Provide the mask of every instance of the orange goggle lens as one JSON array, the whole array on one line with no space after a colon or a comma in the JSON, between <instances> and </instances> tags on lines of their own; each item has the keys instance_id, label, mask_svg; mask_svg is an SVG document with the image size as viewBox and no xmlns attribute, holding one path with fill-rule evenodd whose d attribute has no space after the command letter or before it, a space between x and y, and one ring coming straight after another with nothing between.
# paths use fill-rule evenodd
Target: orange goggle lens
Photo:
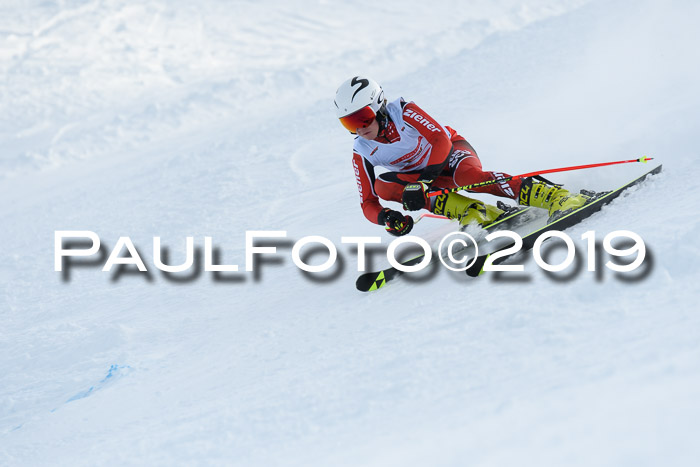
<instances>
[{"instance_id":1,"label":"orange goggle lens","mask_svg":"<svg viewBox=\"0 0 700 467\"><path fill-rule=\"evenodd\" d=\"M356 133L357 128L365 128L372 124L376 116L375 112L368 106L367 106L349 115L340 118L340 122L346 129L352 133Z\"/></svg>"}]
</instances>

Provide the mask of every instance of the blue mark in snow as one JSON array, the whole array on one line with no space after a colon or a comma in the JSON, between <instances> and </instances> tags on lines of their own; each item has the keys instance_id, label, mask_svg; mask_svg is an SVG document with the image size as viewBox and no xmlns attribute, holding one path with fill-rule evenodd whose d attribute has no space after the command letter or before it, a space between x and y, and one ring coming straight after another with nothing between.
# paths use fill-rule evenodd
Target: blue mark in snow
<instances>
[{"instance_id":1,"label":"blue mark in snow","mask_svg":"<svg viewBox=\"0 0 700 467\"><path fill-rule=\"evenodd\" d=\"M107 375L97 383L89 388L74 395L66 401L66 403L85 398L92 394L94 392L103 388L107 384L124 375L131 367L127 365L121 365L113 364L109 369Z\"/></svg>"}]
</instances>

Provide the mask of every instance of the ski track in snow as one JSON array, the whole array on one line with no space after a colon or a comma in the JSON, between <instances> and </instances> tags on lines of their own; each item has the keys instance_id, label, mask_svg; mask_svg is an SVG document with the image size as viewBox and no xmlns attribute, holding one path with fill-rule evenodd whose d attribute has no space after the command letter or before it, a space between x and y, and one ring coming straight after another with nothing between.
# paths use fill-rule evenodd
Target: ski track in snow
<instances>
[{"instance_id":1,"label":"ski track in snow","mask_svg":"<svg viewBox=\"0 0 700 467\"><path fill-rule=\"evenodd\" d=\"M698 146L700 56L697 2L511 0L437 3L241 2L76 1L32 2L0 7L0 207L3 221L0 277L0 465L693 465L700 454L695 441L700 415L700 320L694 306L698 293ZM389 98L404 96L457 130L474 145L486 168L517 173L575 164L653 156L654 162L559 174L555 179L573 189L610 189L663 162L664 172L567 232L584 252L583 232L595 229L598 241L614 230L630 230L642 236L649 252L649 274L631 282L604 269L598 276L581 269L569 280L553 280L526 258L526 279L468 278L442 270L430 281L418 283L402 278L374 294L359 294L354 288L356 257L340 243L340 236L380 235L385 245L392 239L362 217L350 160L351 138L336 122L331 101L338 84L356 72L380 80ZM151 239L159 235L173 265L183 262L187 235L199 249L210 235L224 262L244 266L245 230L286 230L289 242L279 248L280 261L261 264L260 276L242 272L216 282L208 272L177 283L154 269ZM149 275L101 273L102 263L72 269L69 281L53 270L53 231L95 230L109 253L121 235L131 237L149 269ZM346 263L337 278L323 282L309 280L292 264L290 243L306 235L323 235L335 243ZM414 232L431 239L449 226L428 218ZM374 259L373 269L385 267L386 260Z\"/></svg>"}]
</instances>

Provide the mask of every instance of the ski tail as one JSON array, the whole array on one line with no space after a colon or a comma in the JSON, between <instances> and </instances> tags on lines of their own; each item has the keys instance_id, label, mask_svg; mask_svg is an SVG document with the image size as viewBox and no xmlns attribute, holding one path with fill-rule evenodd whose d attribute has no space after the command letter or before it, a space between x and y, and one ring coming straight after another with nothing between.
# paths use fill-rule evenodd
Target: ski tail
<instances>
[{"instance_id":1,"label":"ski tail","mask_svg":"<svg viewBox=\"0 0 700 467\"><path fill-rule=\"evenodd\" d=\"M384 271L381 271L377 273L370 273L362 275L357 279L356 284L357 289L363 291L373 291L383 287L386 285L386 281Z\"/></svg>"},{"instance_id":2,"label":"ski tail","mask_svg":"<svg viewBox=\"0 0 700 467\"><path fill-rule=\"evenodd\" d=\"M356 287L359 291L366 292L377 290L385 286L391 280L403 274L403 271L393 267L391 267L381 271L365 273L359 276L356 281ZM403 266L410 266L419 263L425 255L421 254L402 263Z\"/></svg>"},{"instance_id":3,"label":"ski tail","mask_svg":"<svg viewBox=\"0 0 700 467\"><path fill-rule=\"evenodd\" d=\"M402 275L404 271L391 267L381 271L364 273L357 278L356 285L357 290L364 292L370 292L385 287L388 282ZM513 211L483 228L488 232L503 229L509 229L523 224L537 217L537 209L529 207L519 207L512 210ZM424 259L422 254L401 263L405 266L410 266L418 263ZM434 254L433 259L437 258Z\"/></svg>"}]
</instances>

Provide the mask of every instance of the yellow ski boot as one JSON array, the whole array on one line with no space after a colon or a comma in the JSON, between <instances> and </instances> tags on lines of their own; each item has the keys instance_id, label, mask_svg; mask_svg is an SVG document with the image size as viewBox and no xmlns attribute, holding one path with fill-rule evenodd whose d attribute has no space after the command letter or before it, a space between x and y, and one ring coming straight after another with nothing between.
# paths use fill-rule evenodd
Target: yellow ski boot
<instances>
[{"instance_id":1,"label":"yellow ski boot","mask_svg":"<svg viewBox=\"0 0 700 467\"><path fill-rule=\"evenodd\" d=\"M582 194L573 194L557 185L552 185L541 181L537 181L532 178L528 178L523 180L520 191L519 198L519 204L547 209L549 213L549 220L550 222L586 204L591 198Z\"/></svg>"},{"instance_id":2,"label":"yellow ski boot","mask_svg":"<svg viewBox=\"0 0 700 467\"><path fill-rule=\"evenodd\" d=\"M478 200L469 198L456 193L450 193L437 196L433 210L434 213L453 219L459 220L461 226L465 226L473 222L480 224L483 227L487 226L504 213L504 211L496 207L484 203Z\"/></svg>"}]
</instances>

